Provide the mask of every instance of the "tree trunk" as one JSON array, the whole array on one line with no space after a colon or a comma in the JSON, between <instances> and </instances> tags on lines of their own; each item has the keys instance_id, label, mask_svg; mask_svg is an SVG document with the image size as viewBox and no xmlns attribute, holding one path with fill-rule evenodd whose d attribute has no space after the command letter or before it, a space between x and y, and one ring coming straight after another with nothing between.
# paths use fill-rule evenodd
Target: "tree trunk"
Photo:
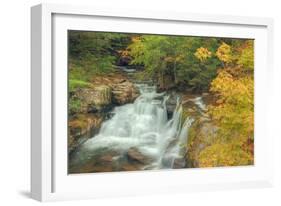
<instances>
[{"instance_id":1,"label":"tree trunk","mask_svg":"<svg viewBox=\"0 0 281 206\"><path fill-rule=\"evenodd\" d=\"M173 69L174 75L174 81L176 85L178 82L177 76L176 73L176 61L174 61L174 65Z\"/></svg>"}]
</instances>

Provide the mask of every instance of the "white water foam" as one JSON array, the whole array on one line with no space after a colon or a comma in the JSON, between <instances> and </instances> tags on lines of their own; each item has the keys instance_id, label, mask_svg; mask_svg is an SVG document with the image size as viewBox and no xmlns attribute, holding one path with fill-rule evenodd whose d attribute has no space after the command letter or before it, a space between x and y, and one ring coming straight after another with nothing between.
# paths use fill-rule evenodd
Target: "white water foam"
<instances>
[{"instance_id":1,"label":"white water foam","mask_svg":"<svg viewBox=\"0 0 281 206\"><path fill-rule=\"evenodd\" d=\"M152 169L169 168L173 168L175 159L183 158L184 145L186 145L188 136L188 130L194 119L188 118L182 123L182 108L179 99L172 118L168 121L167 113L166 102L170 97L164 93L156 93L156 86L150 86L146 84L138 84L137 86L140 92L140 96L136 99L134 103L116 107L113 112L114 114L112 118L103 122L100 130L98 134L84 143L80 149L80 155L87 155L89 160L91 155L97 153L102 150L115 151L125 154L132 147L137 148L138 151L145 156L153 160L153 161L144 167Z\"/></svg>"}]
</instances>

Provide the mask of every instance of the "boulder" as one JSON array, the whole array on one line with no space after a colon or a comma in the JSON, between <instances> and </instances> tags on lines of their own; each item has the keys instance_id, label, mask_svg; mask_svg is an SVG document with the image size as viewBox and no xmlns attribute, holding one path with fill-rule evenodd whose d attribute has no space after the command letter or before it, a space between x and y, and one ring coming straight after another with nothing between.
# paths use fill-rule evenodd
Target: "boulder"
<instances>
[{"instance_id":1,"label":"boulder","mask_svg":"<svg viewBox=\"0 0 281 206\"><path fill-rule=\"evenodd\" d=\"M105 155L100 158L101 163L102 162L112 163L113 159L113 156L109 154Z\"/></svg>"},{"instance_id":2,"label":"boulder","mask_svg":"<svg viewBox=\"0 0 281 206\"><path fill-rule=\"evenodd\" d=\"M120 170L125 171L136 171L141 170L143 166L142 165L132 164L125 164L121 166Z\"/></svg>"},{"instance_id":3,"label":"boulder","mask_svg":"<svg viewBox=\"0 0 281 206\"><path fill-rule=\"evenodd\" d=\"M112 89L113 103L115 103L119 105L122 105L127 103L131 103L137 98L139 94L137 89L135 88L134 84L128 81L124 81L124 80L118 83L112 84Z\"/></svg>"},{"instance_id":4,"label":"boulder","mask_svg":"<svg viewBox=\"0 0 281 206\"><path fill-rule=\"evenodd\" d=\"M128 160L132 162L137 162L143 164L147 164L151 162L152 160L151 158L144 155L143 155L137 148L133 147L129 149L127 153Z\"/></svg>"},{"instance_id":5,"label":"boulder","mask_svg":"<svg viewBox=\"0 0 281 206\"><path fill-rule=\"evenodd\" d=\"M189 139L192 139L192 143L191 145L188 149L188 159L187 161L189 165L188 167L199 167L198 161L200 153L213 142L215 141L216 134L218 129L213 123L209 121L209 119L203 117L199 117L196 121L190 131L192 135L189 136Z\"/></svg>"},{"instance_id":6,"label":"boulder","mask_svg":"<svg viewBox=\"0 0 281 206\"><path fill-rule=\"evenodd\" d=\"M176 158L173 163L173 168L176 169L185 168L186 164L186 162L185 158Z\"/></svg>"},{"instance_id":7,"label":"boulder","mask_svg":"<svg viewBox=\"0 0 281 206\"><path fill-rule=\"evenodd\" d=\"M111 104L111 100L112 96L111 93L111 89L110 87L105 85L100 85L102 86L95 87L93 94L93 96L91 98L94 104L95 105L102 106Z\"/></svg>"},{"instance_id":8,"label":"boulder","mask_svg":"<svg viewBox=\"0 0 281 206\"><path fill-rule=\"evenodd\" d=\"M112 98L111 87L105 85L101 85L93 88L84 88L78 89L75 93L76 98L78 98L81 102L81 111L82 113L93 112L101 111L105 109L109 106L110 106L112 102Z\"/></svg>"},{"instance_id":9,"label":"boulder","mask_svg":"<svg viewBox=\"0 0 281 206\"><path fill-rule=\"evenodd\" d=\"M130 61L131 63L132 58L129 56L120 56L118 60L118 64L121 65L126 66L124 65L129 65Z\"/></svg>"},{"instance_id":10,"label":"boulder","mask_svg":"<svg viewBox=\"0 0 281 206\"><path fill-rule=\"evenodd\" d=\"M170 95L169 93L169 98L166 103L167 112L169 120L171 118L172 118L174 110L175 110L177 103L177 95L175 93L171 93Z\"/></svg>"}]
</instances>

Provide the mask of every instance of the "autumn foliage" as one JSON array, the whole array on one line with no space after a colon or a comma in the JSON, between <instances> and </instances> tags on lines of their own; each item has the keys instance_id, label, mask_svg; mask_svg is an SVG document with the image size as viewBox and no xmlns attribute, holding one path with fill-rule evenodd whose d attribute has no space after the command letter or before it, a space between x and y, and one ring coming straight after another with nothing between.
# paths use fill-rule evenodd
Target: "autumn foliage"
<instances>
[{"instance_id":1,"label":"autumn foliage","mask_svg":"<svg viewBox=\"0 0 281 206\"><path fill-rule=\"evenodd\" d=\"M248 165L253 164L254 158L253 148L254 136L254 79L253 72L246 72L253 69L253 41L247 41L244 45L240 45L244 48L233 48L241 51L235 56L229 52L233 49L224 43L218 49L216 53L219 58L226 63L233 65L231 67L225 67L220 69L216 78L212 81L210 90L216 97L216 104L209 107L209 113L219 129L214 142L200 153L199 162L200 167L226 166L237 165Z\"/></svg>"},{"instance_id":2,"label":"autumn foliage","mask_svg":"<svg viewBox=\"0 0 281 206\"><path fill-rule=\"evenodd\" d=\"M194 54L198 59L202 62L211 57L212 54L207 48L201 47L199 48L198 48Z\"/></svg>"}]
</instances>

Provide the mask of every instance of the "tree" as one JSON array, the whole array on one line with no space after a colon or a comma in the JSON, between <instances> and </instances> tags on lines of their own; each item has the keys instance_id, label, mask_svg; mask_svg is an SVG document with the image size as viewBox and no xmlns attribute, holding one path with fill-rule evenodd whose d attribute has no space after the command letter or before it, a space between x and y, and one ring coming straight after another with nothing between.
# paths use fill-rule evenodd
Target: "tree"
<instances>
[{"instance_id":1,"label":"tree","mask_svg":"<svg viewBox=\"0 0 281 206\"><path fill-rule=\"evenodd\" d=\"M198 59L202 62L206 61L206 60L212 56L212 54L207 48L201 47L199 48L198 48L194 54L196 57Z\"/></svg>"},{"instance_id":2,"label":"tree","mask_svg":"<svg viewBox=\"0 0 281 206\"><path fill-rule=\"evenodd\" d=\"M216 166L247 165L253 163L254 159L253 147L254 137L254 89L253 66L253 42L249 40L250 41L245 41L237 47L232 48L224 43L218 48L217 55L223 62L232 66L226 66L218 71L217 77L212 81L210 90L217 98L215 105L209 107L209 113L213 121L218 127L218 131L214 142L200 153L199 160L199 165L203 167Z\"/></svg>"},{"instance_id":3,"label":"tree","mask_svg":"<svg viewBox=\"0 0 281 206\"><path fill-rule=\"evenodd\" d=\"M216 57L211 55L217 48L218 44L218 40L214 38L190 37L178 36L141 35L140 37L133 39L131 44L127 48L133 59L132 64L139 64L144 65L145 69L144 76L151 77L160 85L165 76L172 76L173 83L177 86L182 86L185 88L190 88L193 90L200 91L207 90L211 81L215 76L217 67L220 63Z\"/></svg>"},{"instance_id":4,"label":"tree","mask_svg":"<svg viewBox=\"0 0 281 206\"><path fill-rule=\"evenodd\" d=\"M80 80L87 80L90 76L94 74L98 74L107 73L112 71L112 65L116 58L116 50L121 47L120 42L122 42L122 39L126 38L127 36L123 34L111 33L98 32L76 31L69 31L69 53L70 59L69 63L70 67L70 78L77 78Z\"/></svg>"},{"instance_id":5,"label":"tree","mask_svg":"<svg viewBox=\"0 0 281 206\"><path fill-rule=\"evenodd\" d=\"M231 63L233 59L233 55L231 47L227 44L223 42L217 50L216 55L219 59L220 60L224 63L226 64Z\"/></svg>"}]
</instances>

